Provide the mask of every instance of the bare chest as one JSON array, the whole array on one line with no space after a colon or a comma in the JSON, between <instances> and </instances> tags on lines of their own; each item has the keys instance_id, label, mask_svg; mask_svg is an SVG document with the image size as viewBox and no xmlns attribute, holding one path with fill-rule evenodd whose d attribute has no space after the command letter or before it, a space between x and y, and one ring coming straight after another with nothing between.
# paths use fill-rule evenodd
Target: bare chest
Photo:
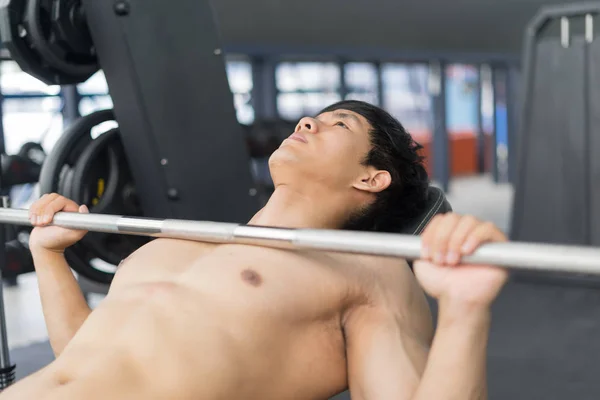
<instances>
[{"instance_id":1,"label":"bare chest","mask_svg":"<svg viewBox=\"0 0 600 400\"><path fill-rule=\"evenodd\" d=\"M292 315L296 318L327 318L342 311L357 295L360 285L352 267L329 254L278 250L253 246L227 245L200 245L184 242L164 242L156 244L154 249L145 249L126 261L113 284L115 292L120 289L130 291L136 287L147 292L143 295L152 295L158 291L165 292L170 288L185 287L188 294L221 309L243 309L248 314L268 314L280 317Z\"/></svg>"}]
</instances>

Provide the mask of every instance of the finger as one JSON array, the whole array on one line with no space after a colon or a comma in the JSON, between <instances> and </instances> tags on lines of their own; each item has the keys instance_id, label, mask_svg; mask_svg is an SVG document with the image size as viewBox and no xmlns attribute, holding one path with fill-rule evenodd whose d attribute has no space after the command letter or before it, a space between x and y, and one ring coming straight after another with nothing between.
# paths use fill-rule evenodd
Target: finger
<instances>
[{"instance_id":1,"label":"finger","mask_svg":"<svg viewBox=\"0 0 600 400\"><path fill-rule=\"evenodd\" d=\"M488 242L503 242L507 240L505 234L491 222L486 222L475 227L468 236L461 249L463 255L470 255L482 244Z\"/></svg>"},{"instance_id":2,"label":"finger","mask_svg":"<svg viewBox=\"0 0 600 400\"><path fill-rule=\"evenodd\" d=\"M89 213L89 211L88 207L84 204L80 206L78 211L81 213Z\"/></svg>"},{"instance_id":3,"label":"finger","mask_svg":"<svg viewBox=\"0 0 600 400\"><path fill-rule=\"evenodd\" d=\"M431 256L431 249L434 236L436 230L443 217L443 216L438 214L431 220L421 235L421 258L425 260L429 260Z\"/></svg>"},{"instance_id":4,"label":"finger","mask_svg":"<svg viewBox=\"0 0 600 400\"><path fill-rule=\"evenodd\" d=\"M440 265L444 264L447 256L448 244L451 235L461 218L456 214L452 213L445 215L443 221L438 225L434 235L431 251L433 252L433 260L436 264Z\"/></svg>"},{"instance_id":5,"label":"finger","mask_svg":"<svg viewBox=\"0 0 600 400\"><path fill-rule=\"evenodd\" d=\"M41 217L43 210L49 203L53 201L60 196L56 193L49 194L45 194L38 199L30 208L29 212L31 224L38 225L41 221Z\"/></svg>"},{"instance_id":6,"label":"finger","mask_svg":"<svg viewBox=\"0 0 600 400\"><path fill-rule=\"evenodd\" d=\"M473 230L480 224L479 220L472 216L463 216L456 226L449 239L446 257L446 263L449 265L456 265L460 260L462 253L462 247L465 242Z\"/></svg>"},{"instance_id":7,"label":"finger","mask_svg":"<svg viewBox=\"0 0 600 400\"><path fill-rule=\"evenodd\" d=\"M55 213L62 211L67 212L79 212L79 205L73 201L62 196L58 196L52 201L47 204L39 210L40 219L41 223L46 224L51 222Z\"/></svg>"},{"instance_id":8,"label":"finger","mask_svg":"<svg viewBox=\"0 0 600 400\"><path fill-rule=\"evenodd\" d=\"M46 203L47 199L49 196L49 194L43 194L39 199L32 203L29 209L29 213L30 217L34 215L36 215L37 211L41 205Z\"/></svg>"}]
</instances>

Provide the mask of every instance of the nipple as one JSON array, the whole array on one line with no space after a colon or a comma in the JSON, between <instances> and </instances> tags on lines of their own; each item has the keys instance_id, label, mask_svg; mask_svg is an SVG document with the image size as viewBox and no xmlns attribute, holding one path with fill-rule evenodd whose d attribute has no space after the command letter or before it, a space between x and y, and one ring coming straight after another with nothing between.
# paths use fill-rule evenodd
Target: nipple
<instances>
[{"instance_id":1,"label":"nipple","mask_svg":"<svg viewBox=\"0 0 600 400\"><path fill-rule=\"evenodd\" d=\"M255 271L251 269L246 269L241 272L242 281L243 280L249 284L256 287L260 286L262 283L262 279L260 275Z\"/></svg>"}]
</instances>

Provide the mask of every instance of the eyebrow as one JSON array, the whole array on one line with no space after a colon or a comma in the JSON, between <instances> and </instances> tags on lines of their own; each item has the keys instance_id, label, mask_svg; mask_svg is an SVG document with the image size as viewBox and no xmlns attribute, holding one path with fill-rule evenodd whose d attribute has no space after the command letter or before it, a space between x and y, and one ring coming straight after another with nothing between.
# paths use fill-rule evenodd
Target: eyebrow
<instances>
[{"instance_id":1,"label":"eyebrow","mask_svg":"<svg viewBox=\"0 0 600 400\"><path fill-rule=\"evenodd\" d=\"M333 115L336 117L346 120L352 120L356 125L361 126L361 123L359 119L355 115L342 112L335 112Z\"/></svg>"}]
</instances>

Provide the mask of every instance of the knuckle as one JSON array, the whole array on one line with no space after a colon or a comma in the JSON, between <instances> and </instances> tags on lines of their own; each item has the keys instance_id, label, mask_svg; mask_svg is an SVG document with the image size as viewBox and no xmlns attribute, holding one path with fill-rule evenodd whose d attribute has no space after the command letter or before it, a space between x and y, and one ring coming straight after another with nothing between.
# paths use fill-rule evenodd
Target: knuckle
<instances>
[{"instance_id":1,"label":"knuckle","mask_svg":"<svg viewBox=\"0 0 600 400\"><path fill-rule=\"evenodd\" d=\"M485 230L486 231L492 232L497 230L495 224L490 221L486 221L482 223L482 226Z\"/></svg>"},{"instance_id":2,"label":"knuckle","mask_svg":"<svg viewBox=\"0 0 600 400\"><path fill-rule=\"evenodd\" d=\"M445 218L445 220L451 221L455 221L459 219L460 219L460 215L455 212L448 212L450 213L443 214Z\"/></svg>"},{"instance_id":3,"label":"knuckle","mask_svg":"<svg viewBox=\"0 0 600 400\"><path fill-rule=\"evenodd\" d=\"M466 215L462 217L462 220L470 224L475 224L480 223L479 219L472 215Z\"/></svg>"},{"instance_id":4,"label":"knuckle","mask_svg":"<svg viewBox=\"0 0 600 400\"><path fill-rule=\"evenodd\" d=\"M60 195L57 193L50 193L47 198L48 202L50 202L54 201L59 198L60 198Z\"/></svg>"},{"instance_id":5,"label":"knuckle","mask_svg":"<svg viewBox=\"0 0 600 400\"><path fill-rule=\"evenodd\" d=\"M430 221L428 225L428 228L430 228L434 226L437 223L443 218L443 214L436 214Z\"/></svg>"}]
</instances>

